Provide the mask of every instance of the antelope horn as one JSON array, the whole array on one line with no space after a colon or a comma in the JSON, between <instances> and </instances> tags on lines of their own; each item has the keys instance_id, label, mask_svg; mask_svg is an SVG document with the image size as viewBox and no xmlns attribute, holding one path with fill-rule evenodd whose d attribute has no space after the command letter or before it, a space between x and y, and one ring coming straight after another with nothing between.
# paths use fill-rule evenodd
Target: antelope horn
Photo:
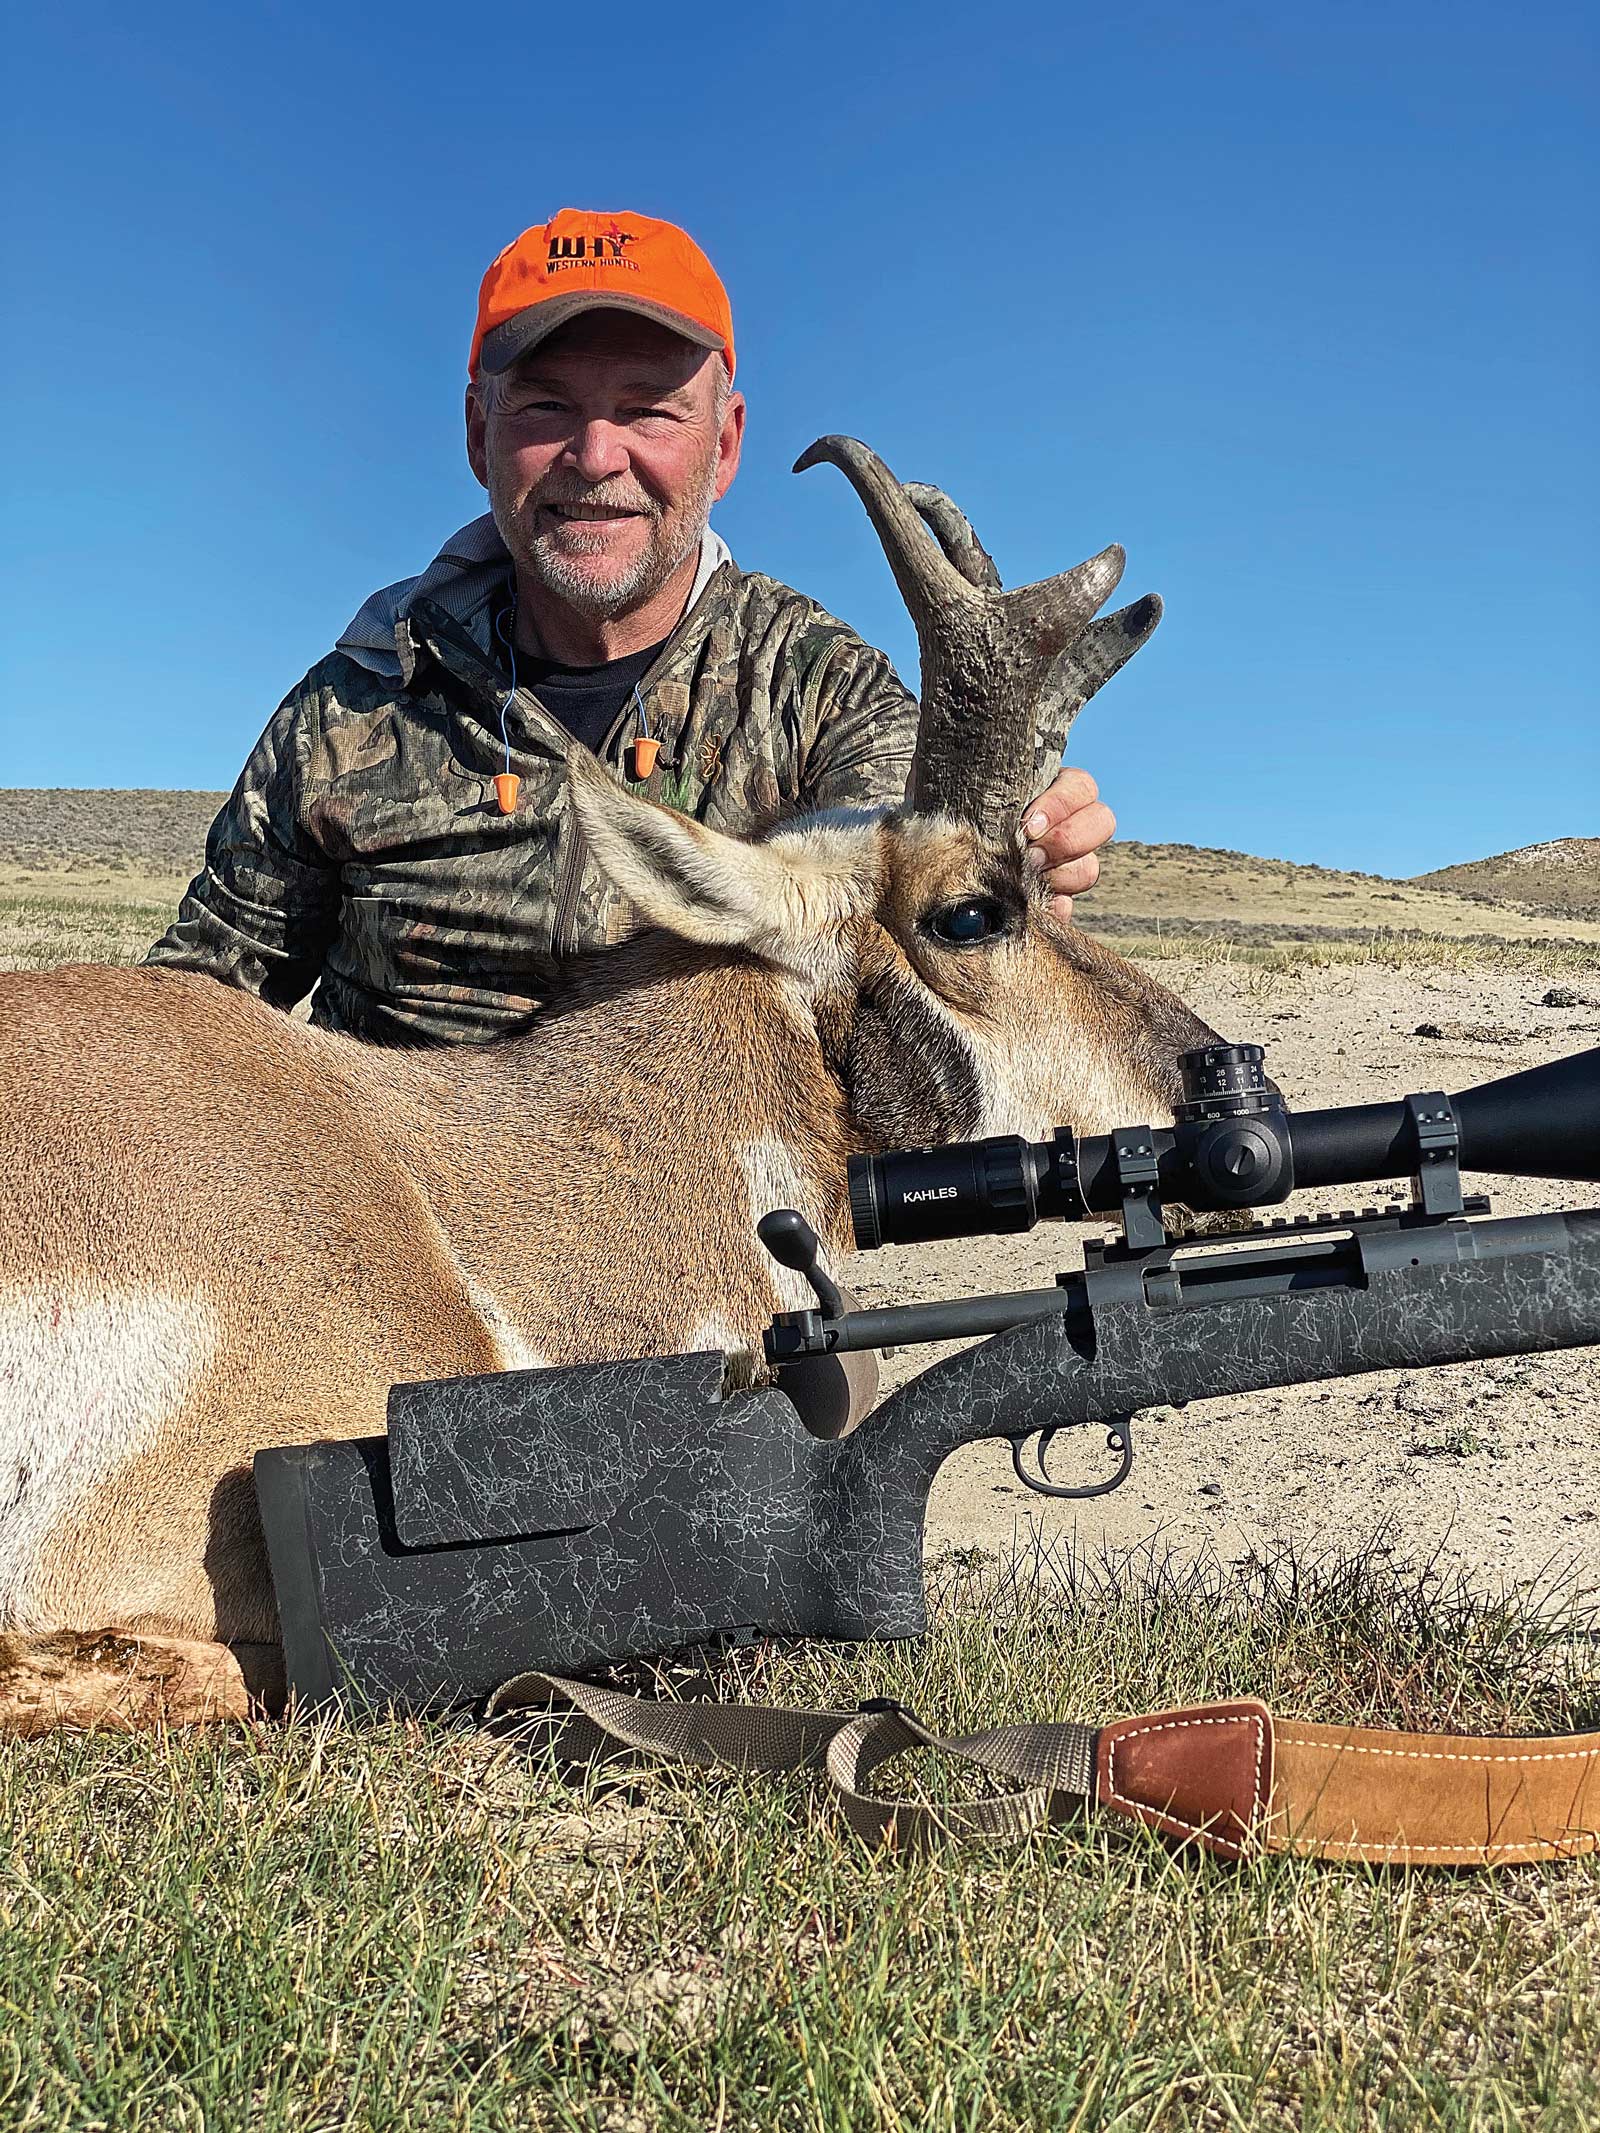
<instances>
[{"instance_id":1,"label":"antelope horn","mask_svg":"<svg viewBox=\"0 0 1600 2133\"><path fill-rule=\"evenodd\" d=\"M929 536L905 490L878 456L856 439L831 434L815 441L794 463L795 474L825 462L839 466L856 489L879 536L898 587L922 640L924 614L934 611L942 600L972 601L974 589Z\"/></svg>"},{"instance_id":2,"label":"antelope horn","mask_svg":"<svg viewBox=\"0 0 1600 2133\"><path fill-rule=\"evenodd\" d=\"M817 440L796 463L796 472L825 461L838 465L858 492L879 536L917 632L921 656L921 714L910 798L919 810L948 812L973 823L998 841L1015 837L1020 809L1036 790L1036 717L1047 673L1104 601L1122 575L1123 553L1117 546L1052 579L1007 592L963 514L937 489L903 487L875 454L855 439L832 436ZM1063 675L1062 702L1074 694L1076 676Z\"/></svg>"},{"instance_id":3,"label":"antelope horn","mask_svg":"<svg viewBox=\"0 0 1600 2133\"><path fill-rule=\"evenodd\" d=\"M1000 573L963 512L944 491L927 484L911 482L902 485L904 493L936 536L946 556L968 582L980 590L1002 590Z\"/></svg>"},{"instance_id":4,"label":"antelope horn","mask_svg":"<svg viewBox=\"0 0 1600 2133\"><path fill-rule=\"evenodd\" d=\"M1036 770L1042 783L1048 781L1063 758L1072 723L1087 701L1137 652L1153 633L1164 611L1159 595L1149 594L1130 604L1092 621L1057 655L1041 687L1037 724Z\"/></svg>"}]
</instances>

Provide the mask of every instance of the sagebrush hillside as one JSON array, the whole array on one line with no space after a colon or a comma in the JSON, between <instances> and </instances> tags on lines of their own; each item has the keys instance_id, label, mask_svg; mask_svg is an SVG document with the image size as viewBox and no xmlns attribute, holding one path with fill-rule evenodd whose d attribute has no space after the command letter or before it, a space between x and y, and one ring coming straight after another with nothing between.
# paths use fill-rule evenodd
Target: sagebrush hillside
<instances>
[{"instance_id":1,"label":"sagebrush hillside","mask_svg":"<svg viewBox=\"0 0 1600 2133\"><path fill-rule=\"evenodd\" d=\"M1416 885L1439 889L1471 899L1514 906L1528 912L1551 912L1586 918L1600 918L1600 838L1566 838L1535 844L1486 859L1454 865L1416 878Z\"/></svg>"},{"instance_id":2,"label":"sagebrush hillside","mask_svg":"<svg viewBox=\"0 0 1600 2133\"><path fill-rule=\"evenodd\" d=\"M199 865L208 826L227 795L201 791L0 788L0 865L30 870L83 867L87 863L123 873L191 877Z\"/></svg>"}]
</instances>

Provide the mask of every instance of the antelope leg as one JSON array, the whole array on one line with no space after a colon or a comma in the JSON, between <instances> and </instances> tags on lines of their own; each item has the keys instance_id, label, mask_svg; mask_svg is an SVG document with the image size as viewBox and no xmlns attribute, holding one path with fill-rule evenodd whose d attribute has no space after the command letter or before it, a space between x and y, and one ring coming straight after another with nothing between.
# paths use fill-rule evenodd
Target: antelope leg
<instances>
[{"instance_id":1,"label":"antelope leg","mask_svg":"<svg viewBox=\"0 0 1600 2133\"><path fill-rule=\"evenodd\" d=\"M243 1646L238 1654L223 1643L104 1630L90 1632L70 1630L0 1633L0 1736L33 1738L58 1729L142 1731L164 1726L243 1720L255 1714L271 1696L271 1660L264 1668L254 1662L276 1648ZM246 1663L262 1693L254 1698L247 1683ZM281 1700L281 1657L276 1665Z\"/></svg>"}]
</instances>

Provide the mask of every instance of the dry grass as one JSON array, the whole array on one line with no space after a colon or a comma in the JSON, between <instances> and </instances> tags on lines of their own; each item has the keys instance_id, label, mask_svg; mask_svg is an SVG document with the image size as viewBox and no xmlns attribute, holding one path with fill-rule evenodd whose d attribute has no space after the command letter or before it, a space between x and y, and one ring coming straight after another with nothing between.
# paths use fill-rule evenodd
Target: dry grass
<instances>
[{"instance_id":1,"label":"dry grass","mask_svg":"<svg viewBox=\"0 0 1600 2133\"><path fill-rule=\"evenodd\" d=\"M1534 941L1554 935L1570 943L1585 942L1600 955L1600 928L1585 877L1559 867L1519 869L1513 883L1519 901L1500 901L1480 887L1470 895L1431 878L1407 881L1179 845L1152 846L1118 840L1103 857L1101 882L1079 907L1085 924L1119 934L1162 926L1260 938L1274 932L1285 938L1386 936L1468 940L1481 937Z\"/></svg>"},{"instance_id":2,"label":"dry grass","mask_svg":"<svg viewBox=\"0 0 1600 2133\"><path fill-rule=\"evenodd\" d=\"M1080 917L1090 929L1123 936L1154 936L1157 925L1245 941L1393 938L1557 940L1600 952L1600 840L1568 840L1543 857L1539 847L1408 881L1205 848L1119 840L1104 853L1101 883L1080 905ZM50 895L75 893L66 884L76 875L114 900L125 900L156 880L180 890L200 864L206 830L224 795L212 792L0 789L0 897L22 884Z\"/></svg>"},{"instance_id":3,"label":"dry grass","mask_svg":"<svg viewBox=\"0 0 1600 2133\"><path fill-rule=\"evenodd\" d=\"M1330 929L1294 917L1298 905L1286 904L1275 921L1245 919L1205 924L1121 915L1087 899L1080 908L1084 926L1133 958L1284 975L1337 966L1439 969L1509 969L1554 977L1600 978L1600 927L1592 941L1574 926L1554 937L1485 930L1497 915L1485 905L1474 908L1479 931L1433 933L1379 926ZM98 861L71 868L41 868L0 862L0 968L44 969L65 961L136 962L171 919L191 876L131 866L123 873Z\"/></svg>"},{"instance_id":4,"label":"dry grass","mask_svg":"<svg viewBox=\"0 0 1600 2133\"><path fill-rule=\"evenodd\" d=\"M1378 966L1392 969L1513 971L1521 975L1600 978L1600 952L1590 943L1547 938L1532 942L1517 938L1441 936L1374 932L1343 938L1284 938L1263 927L1259 935L1224 932L1204 935L1162 929L1158 924L1147 933L1115 934L1113 944L1120 953L1145 960L1180 962L1190 966L1275 976L1301 976L1320 969Z\"/></svg>"},{"instance_id":5,"label":"dry grass","mask_svg":"<svg viewBox=\"0 0 1600 2133\"><path fill-rule=\"evenodd\" d=\"M602 2133L743 2129L1228 2128L1589 2128L1600 2112L1599 1875L1594 1861L1476 1876L1366 1872L1277 1859L1240 1868L1171 1855L1157 1839L1102 1823L900 1863L868 1853L846 1834L812 1781L624 1770L567 1783L542 1746L406 1721L351 1728L308 1721L287 1728L170 1739L66 1738L0 1750L0 2117L20 2133L80 2129L583 2128ZM1490 1599L1372 1562L1175 1569L1155 1559L1000 1570L954 1559L940 1573L933 1636L916 1648L757 1647L730 1660L714 1686L725 1696L835 1706L889 1692L948 1729L1025 1715L1091 1717L1246 1692L1304 1714L1535 1731L1600 1719L1592 1622L1524 1594ZM889 1782L939 1796L943 1773L895 1767Z\"/></svg>"},{"instance_id":6,"label":"dry grass","mask_svg":"<svg viewBox=\"0 0 1600 2133\"><path fill-rule=\"evenodd\" d=\"M111 883L100 877L64 874L32 878L0 866L0 969L46 969L67 961L130 963L138 961L174 915L186 881L134 875L124 883Z\"/></svg>"}]
</instances>

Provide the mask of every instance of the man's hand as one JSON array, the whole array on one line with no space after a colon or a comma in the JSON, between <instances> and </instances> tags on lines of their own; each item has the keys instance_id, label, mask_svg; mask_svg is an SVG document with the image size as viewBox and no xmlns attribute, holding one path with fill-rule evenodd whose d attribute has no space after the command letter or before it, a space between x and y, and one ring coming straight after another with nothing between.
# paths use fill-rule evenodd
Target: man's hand
<instances>
[{"instance_id":1,"label":"man's hand","mask_svg":"<svg viewBox=\"0 0 1600 2133\"><path fill-rule=\"evenodd\" d=\"M1050 911L1063 924L1072 916L1072 897L1091 888L1099 876L1098 850L1112 837L1116 818L1099 799L1095 779L1079 768L1063 766L1049 787L1024 810L1023 825L1027 841L1025 864L1042 872L1051 894Z\"/></svg>"}]
</instances>

